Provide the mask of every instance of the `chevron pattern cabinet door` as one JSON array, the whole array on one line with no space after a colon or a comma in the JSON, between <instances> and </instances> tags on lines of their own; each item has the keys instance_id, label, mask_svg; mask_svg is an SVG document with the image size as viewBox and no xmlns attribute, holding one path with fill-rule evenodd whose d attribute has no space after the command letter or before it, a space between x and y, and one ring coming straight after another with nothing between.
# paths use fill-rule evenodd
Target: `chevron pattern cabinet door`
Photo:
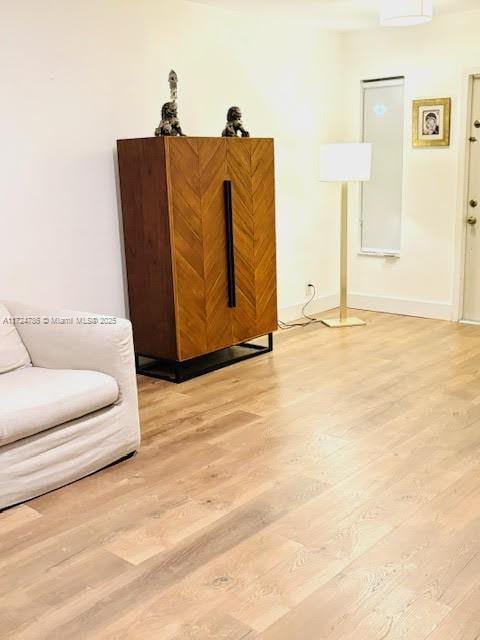
<instances>
[{"instance_id":1,"label":"chevron pattern cabinet door","mask_svg":"<svg viewBox=\"0 0 480 640\"><path fill-rule=\"evenodd\" d=\"M202 211L198 140L194 138L165 139L169 165L170 205L173 246L172 250L174 267L177 346L180 361L208 352L204 250L204 237Z\"/></svg>"},{"instance_id":2,"label":"chevron pattern cabinet door","mask_svg":"<svg viewBox=\"0 0 480 640\"><path fill-rule=\"evenodd\" d=\"M251 148L252 201L254 225L255 298L256 310L256 336L277 330L277 298L276 265L275 203L274 174L274 154L273 139L251 139Z\"/></svg>"},{"instance_id":3,"label":"chevron pattern cabinet door","mask_svg":"<svg viewBox=\"0 0 480 640\"><path fill-rule=\"evenodd\" d=\"M232 183L232 195L234 230L236 296L236 307L233 313L233 336L236 343L247 340L258 335L257 328L255 278L254 216L253 203L251 153L252 143L251 139L229 139L227 143L227 157L228 173Z\"/></svg>"},{"instance_id":4,"label":"chevron pattern cabinet door","mask_svg":"<svg viewBox=\"0 0 480 640\"><path fill-rule=\"evenodd\" d=\"M204 138L198 140L200 186L203 233L204 269L205 288L206 292L205 305L206 327L208 352L231 346L234 341L232 327L232 311L228 306L227 257L227 249L224 192L224 181L227 177L226 143L225 139Z\"/></svg>"}]
</instances>

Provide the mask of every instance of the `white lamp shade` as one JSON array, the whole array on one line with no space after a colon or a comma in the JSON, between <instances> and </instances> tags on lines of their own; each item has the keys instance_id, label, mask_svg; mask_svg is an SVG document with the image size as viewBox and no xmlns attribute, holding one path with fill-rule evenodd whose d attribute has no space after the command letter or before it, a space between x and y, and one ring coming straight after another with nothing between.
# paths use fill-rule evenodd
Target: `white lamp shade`
<instances>
[{"instance_id":1,"label":"white lamp shade","mask_svg":"<svg viewBox=\"0 0 480 640\"><path fill-rule=\"evenodd\" d=\"M382 0L380 16L380 22L382 26L407 26L419 24L431 21L433 16L433 0Z\"/></svg>"},{"instance_id":2,"label":"white lamp shade","mask_svg":"<svg viewBox=\"0 0 480 640\"><path fill-rule=\"evenodd\" d=\"M320 180L327 182L339 182L366 181L370 180L371 170L371 144L367 143L341 143L339 144L326 144L320 146Z\"/></svg>"}]
</instances>

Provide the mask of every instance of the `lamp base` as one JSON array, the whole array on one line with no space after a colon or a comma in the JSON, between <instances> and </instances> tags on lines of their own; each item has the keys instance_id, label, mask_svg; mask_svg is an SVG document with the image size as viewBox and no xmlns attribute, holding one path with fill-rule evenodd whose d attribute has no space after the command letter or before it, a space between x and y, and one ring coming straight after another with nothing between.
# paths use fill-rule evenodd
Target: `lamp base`
<instances>
[{"instance_id":1,"label":"lamp base","mask_svg":"<svg viewBox=\"0 0 480 640\"><path fill-rule=\"evenodd\" d=\"M358 318L354 317L348 317L343 319L337 318L333 318L321 319L322 323L331 328L335 328L355 326L361 326L366 325L366 322Z\"/></svg>"}]
</instances>

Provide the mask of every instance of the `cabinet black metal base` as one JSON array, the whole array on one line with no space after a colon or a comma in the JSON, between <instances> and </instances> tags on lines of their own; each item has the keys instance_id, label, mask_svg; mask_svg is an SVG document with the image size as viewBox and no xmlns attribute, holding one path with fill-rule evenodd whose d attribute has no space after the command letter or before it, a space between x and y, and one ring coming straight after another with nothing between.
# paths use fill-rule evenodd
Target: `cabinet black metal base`
<instances>
[{"instance_id":1,"label":"cabinet black metal base","mask_svg":"<svg viewBox=\"0 0 480 640\"><path fill-rule=\"evenodd\" d=\"M243 343L208 354L184 361L178 361L162 359L156 359L146 355L137 353L135 355L136 370L138 374L164 380L178 384L205 374L258 356L273 351L273 333L266 335L268 341L267 345L249 343ZM150 360L150 362L140 364L140 358Z\"/></svg>"}]
</instances>

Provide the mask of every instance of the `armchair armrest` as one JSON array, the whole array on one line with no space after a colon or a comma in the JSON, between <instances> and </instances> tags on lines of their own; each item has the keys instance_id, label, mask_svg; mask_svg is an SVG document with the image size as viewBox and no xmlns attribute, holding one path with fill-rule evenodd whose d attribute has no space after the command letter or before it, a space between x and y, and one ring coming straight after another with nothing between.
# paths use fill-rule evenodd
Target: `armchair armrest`
<instances>
[{"instance_id":1,"label":"armchair armrest","mask_svg":"<svg viewBox=\"0 0 480 640\"><path fill-rule=\"evenodd\" d=\"M6 305L15 320L15 325L30 356L33 366L60 369L81 369L98 371L112 376L117 382L120 392L119 401L133 402L138 411L138 405L131 324L129 320L76 311L47 309L17 302L6 301Z\"/></svg>"}]
</instances>

